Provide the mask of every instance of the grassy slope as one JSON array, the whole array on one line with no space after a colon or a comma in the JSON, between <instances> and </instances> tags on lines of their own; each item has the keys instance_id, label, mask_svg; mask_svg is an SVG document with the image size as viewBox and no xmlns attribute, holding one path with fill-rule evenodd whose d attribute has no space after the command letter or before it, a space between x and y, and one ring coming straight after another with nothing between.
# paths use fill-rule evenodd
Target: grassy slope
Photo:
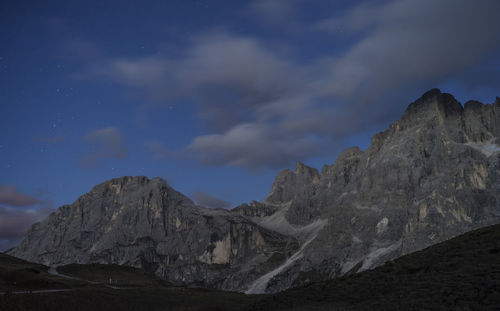
<instances>
[{"instance_id":1,"label":"grassy slope","mask_svg":"<svg viewBox=\"0 0 500 311\"><path fill-rule=\"evenodd\" d=\"M235 293L203 289L188 288L171 286L168 282L160 280L155 276L140 269L115 265L103 265L99 264L62 266L56 270L60 273L78 279L71 279L49 274L46 266L31 263L0 253L0 291L4 292L9 291L49 289L72 289L72 291L53 293L19 294L0 295L0 311L19 310L90 310L94 311L109 310L239 310L253 303L258 297ZM107 287L110 277L113 281L112 285L121 289L115 289Z\"/></svg>"},{"instance_id":2,"label":"grassy slope","mask_svg":"<svg viewBox=\"0 0 500 311\"><path fill-rule=\"evenodd\" d=\"M167 287L165 288L147 288L120 290L105 288L82 288L74 291L57 293L13 295L9 297L0 297L0 310L30 310L45 311L62 310L101 311L118 310L122 311L141 310L155 311L164 310L214 310L241 310L255 301L255 297L247 296L243 294L221 292L198 289Z\"/></svg>"},{"instance_id":3,"label":"grassy slope","mask_svg":"<svg viewBox=\"0 0 500 311\"><path fill-rule=\"evenodd\" d=\"M48 274L48 267L43 265L32 263L10 256L0 253L0 291L15 290L53 289L70 288L77 286L84 286L86 283L74 280L69 280Z\"/></svg>"},{"instance_id":4,"label":"grassy slope","mask_svg":"<svg viewBox=\"0 0 500 311\"><path fill-rule=\"evenodd\" d=\"M131 267L116 265L94 264L85 265L79 264L73 264L69 265L58 267L57 271L62 274L94 282L105 284L110 284L110 278L111 280L111 285L121 287L154 287L171 285L168 282L161 280L152 274L140 269Z\"/></svg>"}]
</instances>

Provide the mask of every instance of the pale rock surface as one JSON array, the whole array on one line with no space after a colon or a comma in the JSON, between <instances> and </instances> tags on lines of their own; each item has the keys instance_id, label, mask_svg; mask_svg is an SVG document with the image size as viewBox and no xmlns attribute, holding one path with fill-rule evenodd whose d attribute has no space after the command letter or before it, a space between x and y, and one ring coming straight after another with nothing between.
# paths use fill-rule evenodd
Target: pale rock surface
<instances>
[{"instance_id":1,"label":"pale rock surface","mask_svg":"<svg viewBox=\"0 0 500 311\"><path fill-rule=\"evenodd\" d=\"M156 178L150 180L145 177L122 177L102 183L70 205L61 207L44 221L33 226L23 242L8 254L49 265L60 265L72 263L95 263L118 264L144 268L176 284L189 284L206 286L229 290L239 289L276 266L299 247L295 239L261 227L239 215L226 210L210 209L197 206L188 198L168 186L164 180Z\"/></svg>"}]
</instances>

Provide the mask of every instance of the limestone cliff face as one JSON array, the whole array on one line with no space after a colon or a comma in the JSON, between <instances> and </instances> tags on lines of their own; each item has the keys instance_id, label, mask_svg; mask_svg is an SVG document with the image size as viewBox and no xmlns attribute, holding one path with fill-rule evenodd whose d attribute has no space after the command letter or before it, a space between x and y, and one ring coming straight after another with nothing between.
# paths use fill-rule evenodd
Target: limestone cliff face
<instances>
[{"instance_id":1,"label":"limestone cliff face","mask_svg":"<svg viewBox=\"0 0 500 311\"><path fill-rule=\"evenodd\" d=\"M375 135L369 148L363 152L356 148L350 148L342 153L334 164L323 167L319 180L302 187L302 192L310 195L292 200L289 205L312 206L309 210L319 217L328 219L328 224L308 247L303 258L269 283L268 291L273 291L351 272L368 269L407 253L418 250L475 228L500 222L500 101L487 105L471 101L466 103L464 108L449 94L444 94L437 90L431 90L409 106L400 120L391 124L387 130ZM294 220L295 216L290 209L287 217Z\"/></svg>"},{"instance_id":2,"label":"limestone cliff face","mask_svg":"<svg viewBox=\"0 0 500 311\"><path fill-rule=\"evenodd\" d=\"M309 223L319 215L315 206L311 205L309 199L315 194L316 186L319 182L320 176L316 169L306 166L300 162L296 164L295 170L291 171L287 169L280 172L275 179L270 192L263 203L278 204L292 202L287 214L287 220L292 224L303 225Z\"/></svg>"},{"instance_id":3,"label":"limestone cliff face","mask_svg":"<svg viewBox=\"0 0 500 311\"><path fill-rule=\"evenodd\" d=\"M53 265L80 262L118 263L146 268L173 282L249 292L273 292L294 286L371 268L402 255L431 245L475 228L500 222L500 99L488 106L471 100L463 106L451 95L433 89L409 106L400 120L396 121L385 131L374 135L368 149L363 151L356 147L345 150L333 164L323 166L321 173L298 162L295 170L283 170L276 178L266 199L237 207L231 211L209 209L194 205L192 201L171 188L160 179L122 177L100 184L71 205L62 207L43 222L34 225L25 240L9 254L29 260Z\"/></svg>"},{"instance_id":4,"label":"limestone cliff face","mask_svg":"<svg viewBox=\"0 0 500 311\"><path fill-rule=\"evenodd\" d=\"M170 281L179 284L195 284L233 290L240 288L260 274L274 267L286 258L293 249L298 247L294 239L258 226L242 217L224 210L215 210L195 206L191 200L174 190L159 178L148 179L144 177L121 177L98 185L71 205L63 206L41 223L34 225L23 242L9 253L15 256L50 265L59 265L73 263L112 263L145 268ZM255 262L255 267L245 268L248 262Z\"/></svg>"}]
</instances>

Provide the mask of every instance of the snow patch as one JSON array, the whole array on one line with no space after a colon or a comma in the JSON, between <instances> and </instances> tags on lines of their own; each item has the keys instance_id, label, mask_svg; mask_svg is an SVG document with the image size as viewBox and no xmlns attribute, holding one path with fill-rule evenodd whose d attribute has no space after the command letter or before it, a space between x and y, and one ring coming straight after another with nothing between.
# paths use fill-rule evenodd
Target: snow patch
<instances>
[{"instance_id":1,"label":"snow patch","mask_svg":"<svg viewBox=\"0 0 500 311\"><path fill-rule=\"evenodd\" d=\"M465 145L469 146L481 152L488 157L498 152L500 152L500 146L498 146L495 142L494 144L494 139L492 139L488 141L480 144L474 143L468 142L470 143L465 143Z\"/></svg>"},{"instance_id":2,"label":"snow patch","mask_svg":"<svg viewBox=\"0 0 500 311\"><path fill-rule=\"evenodd\" d=\"M300 231L302 233L306 233L308 236L307 240L303 243L299 250L295 253L289 258L281 265L275 269L255 280L245 292L247 294L255 294L264 293L270 280L277 275L289 267L298 260L303 257L304 251L309 244L316 238L320 230L326 225L328 221L326 218L322 220L318 220L306 226L296 230Z\"/></svg>"},{"instance_id":3,"label":"snow patch","mask_svg":"<svg viewBox=\"0 0 500 311\"><path fill-rule=\"evenodd\" d=\"M325 220L317 220L305 226L290 224L286 218L286 215L291 205L291 202L287 202L289 203L280 204L281 208L276 212L270 216L264 217L255 217L251 219L260 226L273 231L286 235L295 236L293 237L299 238L302 236L309 236L310 233L314 231L319 227L322 227Z\"/></svg>"},{"instance_id":4,"label":"snow patch","mask_svg":"<svg viewBox=\"0 0 500 311\"><path fill-rule=\"evenodd\" d=\"M375 206L368 206L360 205L359 203L355 203L354 206L356 209L361 210L370 210L376 212L380 212L381 210L381 209Z\"/></svg>"},{"instance_id":5,"label":"snow patch","mask_svg":"<svg viewBox=\"0 0 500 311\"><path fill-rule=\"evenodd\" d=\"M257 217L252 219L261 226L267 229L275 231L282 234L289 235L294 235L298 232L298 227L290 224L286 218L286 214L290 207L291 202L287 202L289 203L281 204L281 208L276 212L270 216L264 217Z\"/></svg>"},{"instance_id":6,"label":"snow patch","mask_svg":"<svg viewBox=\"0 0 500 311\"><path fill-rule=\"evenodd\" d=\"M352 235L352 242L356 244L359 243L363 242L362 241L361 239L354 235Z\"/></svg>"},{"instance_id":7,"label":"snow patch","mask_svg":"<svg viewBox=\"0 0 500 311\"><path fill-rule=\"evenodd\" d=\"M382 218L379 222L378 222L376 227L377 229L377 234L381 234L382 233L387 229L387 224L388 226L389 221L387 217Z\"/></svg>"},{"instance_id":8,"label":"snow patch","mask_svg":"<svg viewBox=\"0 0 500 311\"><path fill-rule=\"evenodd\" d=\"M342 275L348 272L357 265L359 261L347 261L349 262L345 262L342 267L341 272Z\"/></svg>"},{"instance_id":9,"label":"snow patch","mask_svg":"<svg viewBox=\"0 0 500 311\"><path fill-rule=\"evenodd\" d=\"M341 272L342 276L348 272L361 262L364 264L355 272L360 272L374 267L376 263L376 260L385 255L397 250L402 244L402 238L394 243L387 245L387 242L385 245L379 242L375 241L370 249L368 254L359 258L355 260L345 262L342 266Z\"/></svg>"},{"instance_id":10,"label":"snow patch","mask_svg":"<svg viewBox=\"0 0 500 311\"><path fill-rule=\"evenodd\" d=\"M400 247L402 243L402 239L401 239L396 242L385 247L378 247L376 246L371 248L370 252L365 258L361 267L358 271L359 272L366 270L370 268L374 265L375 261L384 255L388 254L396 250Z\"/></svg>"}]
</instances>

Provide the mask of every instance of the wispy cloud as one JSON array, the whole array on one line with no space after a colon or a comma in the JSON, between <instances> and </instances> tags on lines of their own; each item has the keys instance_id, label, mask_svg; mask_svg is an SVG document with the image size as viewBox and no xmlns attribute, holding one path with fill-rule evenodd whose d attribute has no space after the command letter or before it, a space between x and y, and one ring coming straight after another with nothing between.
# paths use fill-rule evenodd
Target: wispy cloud
<instances>
[{"instance_id":1,"label":"wispy cloud","mask_svg":"<svg viewBox=\"0 0 500 311\"><path fill-rule=\"evenodd\" d=\"M318 24L322 29L336 32L339 28L344 29L346 34L357 34L361 37L347 52L342 58L332 62L332 74L329 78L330 83L325 83L325 91L348 98L362 92L367 99L410 84L435 84L468 68L484 58L498 52L500 41L498 34L500 26L496 21L500 14L500 2L493 0L485 0L472 2L464 0L423 1L401 0L357 6L342 16L323 21Z\"/></svg>"},{"instance_id":2,"label":"wispy cloud","mask_svg":"<svg viewBox=\"0 0 500 311\"><path fill-rule=\"evenodd\" d=\"M50 204L50 200L41 199L38 197L44 197L47 193L38 193L36 197L20 192L15 186L9 185L0 185L0 252L14 246L24 237L30 226L34 223L42 220L49 214L54 211Z\"/></svg>"},{"instance_id":3,"label":"wispy cloud","mask_svg":"<svg viewBox=\"0 0 500 311\"><path fill-rule=\"evenodd\" d=\"M116 127L106 127L92 131L83 137L83 141L88 144L88 152L80 159L80 163L85 167L90 168L96 168L100 161L106 159L116 159L120 160L126 158L128 154L124 138L120 130Z\"/></svg>"},{"instance_id":4,"label":"wispy cloud","mask_svg":"<svg viewBox=\"0 0 500 311\"><path fill-rule=\"evenodd\" d=\"M240 35L221 30L200 33L192 37L181 57L169 57L156 54L137 58L109 58L90 66L81 76L106 78L139 90L161 102L171 102L181 98L188 98L195 102L198 116L213 133L195 138L184 150L207 165L234 165L255 168L284 165L328 152L335 148L346 134L356 134L380 123L390 122L396 107L402 104L394 100L407 89L424 91L463 72L500 51L499 22L500 2L493 0L474 1L456 0L431 1L391 0L356 6L339 16L335 16L310 26L311 30L333 44L339 35L338 28L344 29L340 35L350 35L351 40L342 53L307 59L294 58L282 53L261 38ZM257 10L270 16L293 9L288 2L258 1L252 4Z\"/></svg>"},{"instance_id":5,"label":"wispy cloud","mask_svg":"<svg viewBox=\"0 0 500 311\"><path fill-rule=\"evenodd\" d=\"M51 208L31 209L8 208L0 205L0 251L3 251L18 244L26 234L31 225L42 220L55 210Z\"/></svg>"},{"instance_id":6,"label":"wispy cloud","mask_svg":"<svg viewBox=\"0 0 500 311\"><path fill-rule=\"evenodd\" d=\"M247 13L254 17L259 21L273 26L277 26L281 28L288 27L295 24L297 9L298 11L298 6L301 0L255 0L250 2L247 9Z\"/></svg>"},{"instance_id":7,"label":"wispy cloud","mask_svg":"<svg viewBox=\"0 0 500 311\"><path fill-rule=\"evenodd\" d=\"M14 186L8 185L0 185L0 204L4 204L19 207L28 206L40 203L38 199L32 196L19 192Z\"/></svg>"},{"instance_id":8,"label":"wispy cloud","mask_svg":"<svg viewBox=\"0 0 500 311\"><path fill-rule=\"evenodd\" d=\"M291 138L286 135L277 132L265 124L249 123L247 124L240 124L221 134L206 135L195 138L193 142L187 147L187 151L195 155L204 165L227 165L247 167L257 170L264 165L278 167L286 163L288 163L317 154L321 145L318 141L307 138Z\"/></svg>"},{"instance_id":9,"label":"wispy cloud","mask_svg":"<svg viewBox=\"0 0 500 311\"><path fill-rule=\"evenodd\" d=\"M197 115L215 134L197 137L185 150L206 165L238 165L256 168L264 166L281 166L314 154L318 151L317 139L313 141L306 138L312 133L304 127L291 126L293 122L311 110L316 111L314 98L318 96L313 82L308 82L310 73L313 69L300 66L272 51L256 38L239 36L222 31L205 33L194 37L191 41L191 45L184 58L175 60L157 56L152 56L139 59L113 59L104 64L89 69L87 75L110 78L126 85L137 87L159 100L169 101L184 97L191 97L197 104ZM158 144L149 147L159 148Z\"/></svg>"},{"instance_id":10,"label":"wispy cloud","mask_svg":"<svg viewBox=\"0 0 500 311\"><path fill-rule=\"evenodd\" d=\"M227 209L231 207L232 205L231 203L220 199L209 194L201 191L195 191L193 194L193 200L199 205L211 208L222 208Z\"/></svg>"}]
</instances>

